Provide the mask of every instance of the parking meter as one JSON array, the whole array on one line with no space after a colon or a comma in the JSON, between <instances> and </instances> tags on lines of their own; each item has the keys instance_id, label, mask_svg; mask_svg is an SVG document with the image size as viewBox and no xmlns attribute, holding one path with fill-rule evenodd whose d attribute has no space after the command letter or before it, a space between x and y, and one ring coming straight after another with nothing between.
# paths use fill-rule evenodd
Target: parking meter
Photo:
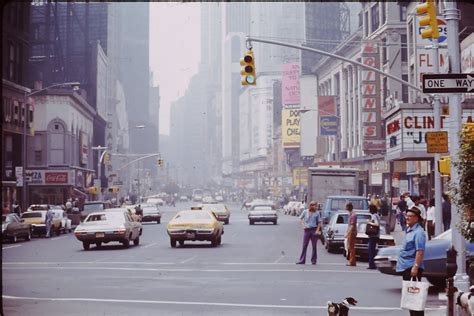
<instances>
[{"instance_id":1,"label":"parking meter","mask_svg":"<svg viewBox=\"0 0 474 316\"><path fill-rule=\"evenodd\" d=\"M451 278L456 274L457 268L456 258L457 256L457 252L452 245L446 252L447 254L447 260L446 269L448 277Z\"/></svg>"}]
</instances>

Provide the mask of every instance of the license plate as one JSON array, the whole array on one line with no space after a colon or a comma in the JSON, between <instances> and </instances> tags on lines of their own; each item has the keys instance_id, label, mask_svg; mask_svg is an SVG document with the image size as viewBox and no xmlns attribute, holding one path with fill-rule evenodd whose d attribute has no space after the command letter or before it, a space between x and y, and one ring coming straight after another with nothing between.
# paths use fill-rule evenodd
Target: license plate
<instances>
[{"instance_id":1,"label":"license plate","mask_svg":"<svg viewBox=\"0 0 474 316\"><path fill-rule=\"evenodd\" d=\"M105 233L96 233L96 237L101 238L105 236Z\"/></svg>"},{"instance_id":2,"label":"license plate","mask_svg":"<svg viewBox=\"0 0 474 316\"><path fill-rule=\"evenodd\" d=\"M187 233L186 236L188 238L195 238L195 234L193 233Z\"/></svg>"}]
</instances>

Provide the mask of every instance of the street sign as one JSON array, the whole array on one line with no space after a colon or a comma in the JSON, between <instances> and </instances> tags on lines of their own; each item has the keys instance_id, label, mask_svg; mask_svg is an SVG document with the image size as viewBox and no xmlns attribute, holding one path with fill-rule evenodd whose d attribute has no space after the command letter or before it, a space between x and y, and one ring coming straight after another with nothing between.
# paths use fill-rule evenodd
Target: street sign
<instances>
[{"instance_id":1,"label":"street sign","mask_svg":"<svg viewBox=\"0 0 474 316\"><path fill-rule=\"evenodd\" d=\"M23 177L17 177L16 182L16 186L19 187L23 187Z\"/></svg>"},{"instance_id":2,"label":"street sign","mask_svg":"<svg viewBox=\"0 0 474 316\"><path fill-rule=\"evenodd\" d=\"M448 132L444 131L441 131L437 132L426 132L427 153L447 153L449 152L448 145Z\"/></svg>"},{"instance_id":3,"label":"street sign","mask_svg":"<svg viewBox=\"0 0 474 316\"><path fill-rule=\"evenodd\" d=\"M23 175L23 167L21 166L16 166L15 169L15 176L18 177Z\"/></svg>"},{"instance_id":4,"label":"street sign","mask_svg":"<svg viewBox=\"0 0 474 316\"><path fill-rule=\"evenodd\" d=\"M474 88L474 74L464 74L422 74L422 87L423 93L466 93L471 92Z\"/></svg>"}]
</instances>

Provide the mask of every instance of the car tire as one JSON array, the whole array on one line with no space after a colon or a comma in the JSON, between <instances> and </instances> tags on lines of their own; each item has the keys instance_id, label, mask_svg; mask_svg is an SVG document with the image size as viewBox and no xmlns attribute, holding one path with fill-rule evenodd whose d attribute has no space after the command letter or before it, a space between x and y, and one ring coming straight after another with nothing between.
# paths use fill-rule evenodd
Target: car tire
<instances>
[{"instance_id":1,"label":"car tire","mask_svg":"<svg viewBox=\"0 0 474 316\"><path fill-rule=\"evenodd\" d=\"M275 225L277 225L277 220L274 220L273 223Z\"/></svg>"},{"instance_id":2,"label":"car tire","mask_svg":"<svg viewBox=\"0 0 474 316\"><path fill-rule=\"evenodd\" d=\"M249 224L252 225L254 225L254 221L253 220L249 220Z\"/></svg>"},{"instance_id":3,"label":"car tire","mask_svg":"<svg viewBox=\"0 0 474 316\"><path fill-rule=\"evenodd\" d=\"M97 248L100 248L102 246L102 242L97 242L95 243Z\"/></svg>"},{"instance_id":4,"label":"car tire","mask_svg":"<svg viewBox=\"0 0 474 316\"><path fill-rule=\"evenodd\" d=\"M31 231L28 231L26 236L25 237L25 241L30 241L31 239Z\"/></svg>"},{"instance_id":5,"label":"car tire","mask_svg":"<svg viewBox=\"0 0 474 316\"><path fill-rule=\"evenodd\" d=\"M17 235L14 235L9 238L11 243L16 243L18 240Z\"/></svg>"},{"instance_id":6,"label":"car tire","mask_svg":"<svg viewBox=\"0 0 474 316\"><path fill-rule=\"evenodd\" d=\"M171 238L170 239L170 245L172 248L176 248L176 240Z\"/></svg>"},{"instance_id":7,"label":"car tire","mask_svg":"<svg viewBox=\"0 0 474 316\"><path fill-rule=\"evenodd\" d=\"M90 243L88 242L83 242L83 249L86 250L86 251L90 249Z\"/></svg>"},{"instance_id":8,"label":"car tire","mask_svg":"<svg viewBox=\"0 0 474 316\"><path fill-rule=\"evenodd\" d=\"M133 242L135 246L138 246L140 241L140 237L138 235L137 237Z\"/></svg>"},{"instance_id":9,"label":"car tire","mask_svg":"<svg viewBox=\"0 0 474 316\"><path fill-rule=\"evenodd\" d=\"M182 246L184 245L185 241L183 240L179 240L179 245Z\"/></svg>"},{"instance_id":10,"label":"car tire","mask_svg":"<svg viewBox=\"0 0 474 316\"><path fill-rule=\"evenodd\" d=\"M157 222L157 224L160 224L161 223L161 219L158 219Z\"/></svg>"},{"instance_id":11,"label":"car tire","mask_svg":"<svg viewBox=\"0 0 474 316\"><path fill-rule=\"evenodd\" d=\"M216 247L218 244L218 242L217 237L214 237L211 241L211 245L212 247Z\"/></svg>"},{"instance_id":12,"label":"car tire","mask_svg":"<svg viewBox=\"0 0 474 316\"><path fill-rule=\"evenodd\" d=\"M217 239L217 245L221 245L222 241L221 237L220 235Z\"/></svg>"},{"instance_id":13,"label":"car tire","mask_svg":"<svg viewBox=\"0 0 474 316\"><path fill-rule=\"evenodd\" d=\"M129 248L130 246L130 241L129 239L125 239L122 243L124 248Z\"/></svg>"}]
</instances>

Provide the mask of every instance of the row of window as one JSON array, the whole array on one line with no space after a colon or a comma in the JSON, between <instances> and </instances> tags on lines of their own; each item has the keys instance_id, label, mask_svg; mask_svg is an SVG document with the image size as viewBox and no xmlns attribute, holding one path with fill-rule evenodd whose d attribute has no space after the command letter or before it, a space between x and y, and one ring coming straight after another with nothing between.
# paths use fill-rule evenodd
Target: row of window
<instances>
[{"instance_id":1,"label":"row of window","mask_svg":"<svg viewBox=\"0 0 474 316\"><path fill-rule=\"evenodd\" d=\"M24 125L25 109L25 105L27 108L27 127L32 127L33 119L34 114L32 105L24 103L6 96L2 97L3 115L3 122L19 126L19 127L23 127Z\"/></svg>"},{"instance_id":2,"label":"row of window","mask_svg":"<svg viewBox=\"0 0 474 316\"><path fill-rule=\"evenodd\" d=\"M381 26L385 24L387 20L387 3L382 1L371 6L369 10L363 11L359 12L359 27L364 26L364 33L365 37L374 32ZM400 21L407 21L407 6L403 4L400 5L398 5L399 9L399 17ZM370 10L370 18L369 16L369 12Z\"/></svg>"}]
</instances>

